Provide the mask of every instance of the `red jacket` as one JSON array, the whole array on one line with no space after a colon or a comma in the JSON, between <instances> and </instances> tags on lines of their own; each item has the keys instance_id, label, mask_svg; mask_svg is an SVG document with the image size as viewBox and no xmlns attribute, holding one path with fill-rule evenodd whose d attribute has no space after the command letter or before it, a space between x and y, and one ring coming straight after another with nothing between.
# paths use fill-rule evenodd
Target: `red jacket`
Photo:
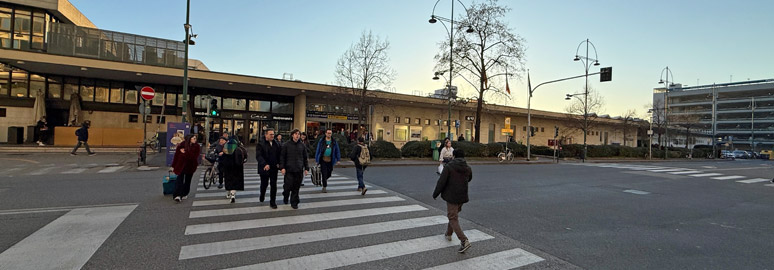
<instances>
[{"instance_id":1,"label":"red jacket","mask_svg":"<svg viewBox=\"0 0 774 270\"><path fill-rule=\"evenodd\" d=\"M194 173L198 167L200 151L200 147L198 143L191 144L189 142L179 143L174 156L172 165L173 171L176 175ZM181 151L181 149L186 149L184 154Z\"/></svg>"}]
</instances>

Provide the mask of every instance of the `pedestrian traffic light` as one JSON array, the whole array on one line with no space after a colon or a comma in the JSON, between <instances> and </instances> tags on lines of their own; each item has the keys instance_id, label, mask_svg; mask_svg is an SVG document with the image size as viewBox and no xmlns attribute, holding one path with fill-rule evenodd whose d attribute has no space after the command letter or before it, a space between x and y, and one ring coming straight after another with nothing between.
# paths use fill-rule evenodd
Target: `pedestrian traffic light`
<instances>
[{"instance_id":1,"label":"pedestrian traffic light","mask_svg":"<svg viewBox=\"0 0 774 270\"><path fill-rule=\"evenodd\" d=\"M612 79L612 67L606 67L600 69L600 82L604 82L611 81Z\"/></svg>"},{"instance_id":2,"label":"pedestrian traffic light","mask_svg":"<svg viewBox=\"0 0 774 270\"><path fill-rule=\"evenodd\" d=\"M557 138L559 134L559 128L557 127L555 127L555 134L554 138Z\"/></svg>"},{"instance_id":3,"label":"pedestrian traffic light","mask_svg":"<svg viewBox=\"0 0 774 270\"><path fill-rule=\"evenodd\" d=\"M211 99L210 106L210 112L208 112L208 115L211 117L215 117L219 116L219 111L217 103L217 99Z\"/></svg>"}]
</instances>

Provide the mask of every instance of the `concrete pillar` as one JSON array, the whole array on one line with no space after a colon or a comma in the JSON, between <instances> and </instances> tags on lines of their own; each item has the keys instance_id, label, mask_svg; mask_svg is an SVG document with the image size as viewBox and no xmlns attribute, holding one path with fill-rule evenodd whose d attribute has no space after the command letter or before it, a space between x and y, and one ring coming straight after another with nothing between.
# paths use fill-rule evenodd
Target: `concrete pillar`
<instances>
[{"instance_id":1,"label":"concrete pillar","mask_svg":"<svg viewBox=\"0 0 774 270\"><path fill-rule=\"evenodd\" d=\"M306 126L306 94L300 94L295 96L294 105L294 119L293 128L298 129L303 132L305 132Z\"/></svg>"}]
</instances>

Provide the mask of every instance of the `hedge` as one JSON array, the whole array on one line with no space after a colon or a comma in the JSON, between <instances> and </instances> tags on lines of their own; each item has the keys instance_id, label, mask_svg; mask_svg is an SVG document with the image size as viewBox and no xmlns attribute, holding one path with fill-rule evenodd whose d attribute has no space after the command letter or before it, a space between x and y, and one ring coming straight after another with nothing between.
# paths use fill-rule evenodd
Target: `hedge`
<instances>
[{"instance_id":1,"label":"hedge","mask_svg":"<svg viewBox=\"0 0 774 270\"><path fill-rule=\"evenodd\" d=\"M431 147L431 141L412 141L406 143L400 150L400 155L404 157L418 157L422 158L427 157L433 157L433 151Z\"/></svg>"},{"instance_id":2,"label":"hedge","mask_svg":"<svg viewBox=\"0 0 774 270\"><path fill-rule=\"evenodd\" d=\"M401 158L401 152L393 143L381 140L377 140L371 144L370 149L370 154L372 158Z\"/></svg>"}]
</instances>

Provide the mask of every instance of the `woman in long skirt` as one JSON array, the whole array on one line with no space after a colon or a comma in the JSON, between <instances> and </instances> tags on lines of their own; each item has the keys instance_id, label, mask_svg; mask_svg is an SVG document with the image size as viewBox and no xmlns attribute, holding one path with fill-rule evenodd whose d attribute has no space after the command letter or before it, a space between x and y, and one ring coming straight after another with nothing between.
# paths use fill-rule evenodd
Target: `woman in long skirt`
<instances>
[{"instance_id":1,"label":"woman in long skirt","mask_svg":"<svg viewBox=\"0 0 774 270\"><path fill-rule=\"evenodd\" d=\"M220 161L223 166L224 172L223 171L225 187L228 192L226 198L231 200L231 203L235 203L236 192L244 190L244 167L241 161L237 161L234 153L238 146L238 142L232 138L225 145Z\"/></svg>"}]
</instances>

